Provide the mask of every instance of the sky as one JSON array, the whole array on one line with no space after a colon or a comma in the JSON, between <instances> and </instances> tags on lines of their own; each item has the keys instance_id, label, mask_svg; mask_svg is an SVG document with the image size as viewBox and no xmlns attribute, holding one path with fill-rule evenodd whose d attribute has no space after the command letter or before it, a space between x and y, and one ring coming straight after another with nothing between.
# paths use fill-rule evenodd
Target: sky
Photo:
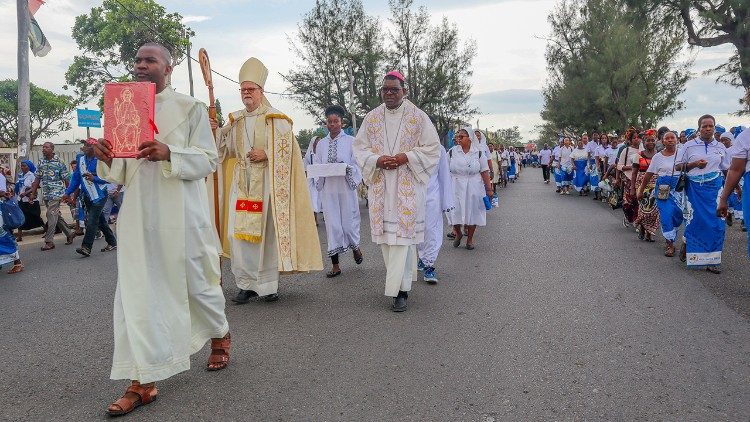
<instances>
[{"instance_id":1,"label":"sky","mask_svg":"<svg viewBox=\"0 0 750 422\"><path fill-rule=\"evenodd\" d=\"M472 94L470 102L482 112L472 119L472 124L491 131L518 125L525 140L535 140L534 126L541 124L542 91L547 75L544 56L546 42L542 39L550 33L547 17L558 1L549 0L415 0L416 5L427 5L433 24L445 17L458 25L462 39L476 41L477 55L473 63ZM202 46L208 51L213 69L236 80L239 67L252 55L263 61L270 71L265 91L282 93L289 89L280 75L301 64L291 51L289 41L296 37L297 23L313 5L313 0L225 0L221 2L205 0L160 0L161 4L170 12L180 13L195 32L193 57ZM700 114L709 113L717 116L718 123L728 127L738 124L748 125L748 120L728 115L737 110L742 91L723 84L716 84L713 77L701 75L703 71L726 61L732 52L731 46L684 51L680 61L695 60L691 71L695 74L682 97L687 107L660 123L679 129L697 126L695 120ZM92 7L101 6L101 0L47 0L35 16L52 46L52 51L45 57L30 57L30 77L34 84L57 93L64 93L64 75L78 49L70 34L76 16L88 13ZM11 59L0 62L0 79L17 78L16 55L17 34L15 0L0 0L0 55ZM316 120L288 97L268 93L270 103L294 119L296 130L316 127ZM221 100L224 113L242 108L237 85L214 75L215 95ZM387 30L387 0L363 0L368 14L378 16ZM189 92L187 66L184 62L175 68L172 80L173 87L180 92ZM193 68L196 97L206 102L208 96L197 63ZM52 140L56 142L85 136L85 128L75 128ZM94 128L92 135L97 137L101 133ZM95 110L94 103L87 106Z\"/></svg>"}]
</instances>

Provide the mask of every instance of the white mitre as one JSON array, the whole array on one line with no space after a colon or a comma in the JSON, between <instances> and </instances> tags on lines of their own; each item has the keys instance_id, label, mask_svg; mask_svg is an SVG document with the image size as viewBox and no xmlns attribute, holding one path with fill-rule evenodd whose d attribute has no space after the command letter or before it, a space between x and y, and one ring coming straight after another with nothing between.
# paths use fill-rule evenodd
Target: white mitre
<instances>
[{"instance_id":1,"label":"white mitre","mask_svg":"<svg viewBox=\"0 0 750 422\"><path fill-rule=\"evenodd\" d=\"M248 81L257 84L260 88L264 89L268 74L268 70L260 60L254 57L251 57L243 64L239 72L239 81L240 83ZM262 102L266 105L271 106L264 94Z\"/></svg>"}]
</instances>

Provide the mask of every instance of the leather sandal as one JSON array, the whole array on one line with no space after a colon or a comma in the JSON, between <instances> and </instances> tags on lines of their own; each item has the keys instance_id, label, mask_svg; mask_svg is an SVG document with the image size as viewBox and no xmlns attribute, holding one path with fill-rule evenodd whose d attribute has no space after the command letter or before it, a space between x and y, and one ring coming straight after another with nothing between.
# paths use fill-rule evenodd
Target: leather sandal
<instances>
[{"instance_id":1,"label":"leather sandal","mask_svg":"<svg viewBox=\"0 0 750 422\"><path fill-rule=\"evenodd\" d=\"M684 242L681 246L679 257L680 261L684 263L687 260L686 255L686 245Z\"/></svg>"},{"instance_id":2,"label":"leather sandal","mask_svg":"<svg viewBox=\"0 0 750 422\"><path fill-rule=\"evenodd\" d=\"M157 398L158 391L153 383L146 387L142 385L137 381L132 381L131 385L123 396L108 406L107 413L112 416L120 416L131 412L137 407L151 403ZM139 398L134 402L131 397L128 397L128 393L134 394Z\"/></svg>"},{"instance_id":3,"label":"leather sandal","mask_svg":"<svg viewBox=\"0 0 750 422\"><path fill-rule=\"evenodd\" d=\"M459 235L461 236L455 236L453 243L453 247L457 249L460 245L463 237L463 235Z\"/></svg>"},{"instance_id":4,"label":"leather sandal","mask_svg":"<svg viewBox=\"0 0 750 422\"><path fill-rule=\"evenodd\" d=\"M12 268L8 272L8 274L14 274L22 272L25 268L23 264L14 264Z\"/></svg>"},{"instance_id":5,"label":"leather sandal","mask_svg":"<svg viewBox=\"0 0 750 422\"><path fill-rule=\"evenodd\" d=\"M231 345L231 336L228 332L224 337L219 339L215 338L211 339L211 353L208 360L207 369L209 371L216 371L224 369L227 367L229 360L229 353Z\"/></svg>"},{"instance_id":6,"label":"leather sandal","mask_svg":"<svg viewBox=\"0 0 750 422\"><path fill-rule=\"evenodd\" d=\"M326 275L327 278L333 278L338 276L342 274L343 273L339 270L340 271L334 271L332 270L326 273Z\"/></svg>"},{"instance_id":7,"label":"leather sandal","mask_svg":"<svg viewBox=\"0 0 750 422\"><path fill-rule=\"evenodd\" d=\"M66 236L66 240L65 245L70 245L73 243L75 236L74 234L69 234L71 235Z\"/></svg>"},{"instance_id":8,"label":"leather sandal","mask_svg":"<svg viewBox=\"0 0 750 422\"><path fill-rule=\"evenodd\" d=\"M356 264L359 265L363 262L363 255L362 251L358 249L353 252L354 259Z\"/></svg>"},{"instance_id":9,"label":"leather sandal","mask_svg":"<svg viewBox=\"0 0 750 422\"><path fill-rule=\"evenodd\" d=\"M675 253L675 248L673 243L671 242L665 246L665 256L668 257L673 257Z\"/></svg>"},{"instance_id":10,"label":"leather sandal","mask_svg":"<svg viewBox=\"0 0 750 422\"><path fill-rule=\"evenodd\" d=\"M51 243L45 243L45 245L41 247L42 252L43 251L47 251L51 250L55 248L55 245Z\"/></svg>"}]
</instances>

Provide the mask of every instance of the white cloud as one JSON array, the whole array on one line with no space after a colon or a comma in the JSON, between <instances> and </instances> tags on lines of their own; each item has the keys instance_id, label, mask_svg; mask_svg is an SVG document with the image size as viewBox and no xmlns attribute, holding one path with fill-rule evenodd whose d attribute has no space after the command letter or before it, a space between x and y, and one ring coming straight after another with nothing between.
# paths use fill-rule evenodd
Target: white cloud
<instances>
[{"instance_id":1,"label":"white cloud","mask_svg":"<svg viewBox=\"0 0 750 422\"><path fill-rule=\"evenodd\" d=\"M478 117L483 128L519 126L527 139L534 139L533 128L542 121L534 106L533 91L541 90L547 77L544 57L545 41L537 37L549 34L547 16L556 4L555 0L526 1L468 0L458 3L442 0L419 0L432 14L432 22L437 25L444 16L458 25L462 40L474 40L477 45L477 56L474 62L473 103L482 107L484 114ZM280 75L300 63L289 48L287 36L293 37L297 30L295 21L312 6L312 2L293 0L277 0L247 4L246 0L228 0L220 5L206 0L181 1L165 0L161 2L169 10L183 14L185 21L195 24L196 37L192 39L194 57L201 46L207 48L213 68L234 79L240 66L251 55L264 61L270 71L267 91L285 92L288 87ZM31 80L37 85L61 94L65 71L79 50L69 34L76 15L86 13L93 7L101 5L101 0L57 0L47 2L36 15L53 48L45 58L31 57ZM16 35L15 0L0 0L0 56L12 59L0 62L0 78L16 78ZM736 99L703 78L690 84L686 96L692 107L685 113L691 113L696 105L726 112L736 105ZM695 56L695 75L725 60L732 53L731 46L684 51L685 60ZM304 112L292 98L269 95L270 102L294 119L297 129L315 127L315 120ZM242 108L236 84L214 76L215 94L221 99L224 113ZM179 91L188 92L187 66L184 62L174 70L173 85ZM194 63L193 72L196 97L206 102L207 98L199 67ZM364 1L368 13L379 13L383 24L388 25L384 1ZM678 114L676 118L664 120L669 125L688 126L695 116ZM264 19L262 31L252 31L252 16L279 16L279 19ZM247 20L238 14L229 15L227 4L248 14ZM729 108L717 107L717 91L730 104ZM739 119L724 114L718 116L720 122L731 124ZM84 129L74 129L67 137L84 136ZM521 94L517 101L507 92Z\"/></svg>"},{"instance_id":2,"label":"white cloud","mask_svg":"<svg viewBox=\"0 0 750 422\"><path fill-rule=\"evenodd\" d=\"M181 20L182 23L185 24L197 22L203 22L212 19L212 17L208 16L195 16L187 15L189 16L184 16Z\"/></svg>"}]
</instances>

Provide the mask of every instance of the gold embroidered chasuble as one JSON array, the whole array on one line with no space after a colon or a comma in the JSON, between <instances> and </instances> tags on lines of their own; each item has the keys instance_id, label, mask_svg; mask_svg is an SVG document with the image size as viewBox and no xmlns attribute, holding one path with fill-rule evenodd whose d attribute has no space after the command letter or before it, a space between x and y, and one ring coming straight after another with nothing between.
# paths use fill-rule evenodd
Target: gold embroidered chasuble
<instances>
[{"instance_id":1,"label":"gold embroidered chasuble","mask_svg":"<svg viewBox=\"0 0 750 422\"><path fill-rule=\"evenodd\" d=\"M436 129L427 115L408 100L404 100L401 106L394 110L388 110L384 104L369 112L365 117L354 143L354 152L357 163L361 167L363 179L369 188L368 196L372 239L377 244L400 245L414 245L422 242L424 238L426 185L439 160L441 147ZM409 163L392 170L377 169L376 164L379 157L385 155L394 156L400 153L406 154Z\"/></svg>"},{"instance_id":2,"label":"gold embroidered chasuble","mask_svg":"<svg viewBox=\"0 0 750 422\"><path fill-rule=\"evenodd\" d=\"M289 273L322 270L323 266L319 241L300 149L292 131L292 121L285 115L269 106L263 104L251 114L243 110L230 114L228 126L217 129L217 138L221 168L221 227L223 256L231 258L229 234L247 230L248 236L234 236L240 239L254 243L266 242L262 235L267 232L265 228L267 212L271 212L279 273ZM244 157L250 147L265 150L268 160L264 163L251 163ZM239 185L236 203L230 203L232 184L248 182L244 198ZM228 227L229 213L234 213L235 227ZM251 215L250 223L240 221L240 214ZM259 205L256 209L249 212L243 211L243 205L250 208ZM263 255L264 248L260 247L257 251ZM270 201L264 203L267 194ZM262 267L262 255L258 260Z\"/></svg>"}]
</instances>

